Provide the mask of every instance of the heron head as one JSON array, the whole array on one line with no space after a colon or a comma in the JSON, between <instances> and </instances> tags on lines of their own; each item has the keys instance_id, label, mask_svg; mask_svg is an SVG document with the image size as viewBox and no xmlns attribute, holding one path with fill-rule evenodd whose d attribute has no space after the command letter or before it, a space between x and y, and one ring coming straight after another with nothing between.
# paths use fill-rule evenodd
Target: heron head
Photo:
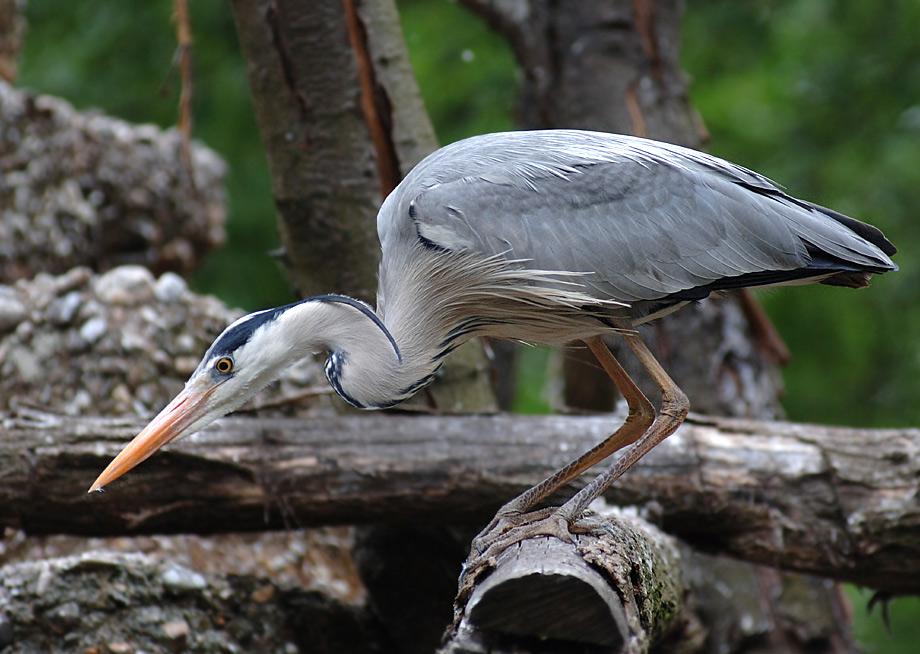
<instances>
[{"instance_id":1,"label":"heron head","mask_svg":"<svg viewBox=\"0 0 920 654\"><path fill-rule=\"evenodd\" d=\"M89 491L97 490L123 475L169 442L201 430L215 420L239 407L294 363L323 349L331 353L326 372L335 389L344 397L355 404L372 407L385 406L390 396L385 385L363 379L358 369L375 370L384 376L401 362L399 350L392 336L370 307L364 303L345 296L323 295L285 306L249 314L230 325L213 343L183 389L112 461L91 487Z\"/></svg>"},{"instance_id":2,"label":"heron head","mask_svg":"<svg viewBox=\"0 0 920 654\"><path fill-rule=\"evenodd\" d=\"M289 307L280 307L247 315L230 325L213 343L183 389L115 458L91 486L90 491L98 490L121 476L146 459L169 442L199 431L217 419L239 407L280 374L289 365L300 358L285 342L284 335L276 333L282 328L277 319Z\"/></svg>"}]
</instances>

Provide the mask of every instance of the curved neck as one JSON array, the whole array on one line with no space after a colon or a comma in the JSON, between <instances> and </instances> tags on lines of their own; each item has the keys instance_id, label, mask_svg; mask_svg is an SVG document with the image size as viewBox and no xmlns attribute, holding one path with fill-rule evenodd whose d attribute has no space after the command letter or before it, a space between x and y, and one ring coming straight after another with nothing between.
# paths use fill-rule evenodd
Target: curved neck
<instances>
[{"instance_id":1,"label":"curved neck","mask_svg":"<svg viewBox=\"0 0 920 654\"><path fill-rule=\"evenodd\" d=\"M400 348L399 342L369 306L346 296L325 295L312 298L292 306L278 317L284 333L292 335L288 340L291 358L301 358L319 350L327 350L330 354L325 367L326 376L333 388L348 402L361 408L384 408L405 400L431 379L440 362L427 357L419 357L417 352L404 353Z\"/></svg>"}]
</instances>

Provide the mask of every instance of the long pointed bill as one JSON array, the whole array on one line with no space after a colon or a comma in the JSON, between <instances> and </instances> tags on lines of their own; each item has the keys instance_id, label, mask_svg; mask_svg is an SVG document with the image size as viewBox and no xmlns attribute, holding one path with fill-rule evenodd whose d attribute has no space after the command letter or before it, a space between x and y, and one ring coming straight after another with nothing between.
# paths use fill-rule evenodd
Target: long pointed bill
<instances>
[{"instance_id":1,"label":"long pointed bill","mask_svg":"<svg viewBox=\"0 0 920 654\"><path fill-rule=\"evenodd\" d=\"M100 490L145 460L169 442L181 435L207 412L208 408L207 400L213 387L204 393L186 387L116 456L94 482L88 492Z\"/></svg>"}]
</instances>

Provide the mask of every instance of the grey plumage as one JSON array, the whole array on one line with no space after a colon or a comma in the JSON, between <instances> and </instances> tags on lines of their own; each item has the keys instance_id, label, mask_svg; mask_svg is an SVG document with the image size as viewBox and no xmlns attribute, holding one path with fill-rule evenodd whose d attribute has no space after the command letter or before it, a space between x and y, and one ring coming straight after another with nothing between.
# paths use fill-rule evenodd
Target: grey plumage
<instances>
[{"instance_id":1,"label":"grey plumage","mask_svg":"<svg viewBox=\"0 0 920 654\"><path fill-rule=\"evenodd\" d=\"M229 327L214 343L184 389L107 467L90 489L102 488L171 440L200 429L244 402L291 363L320 350L330 352L325 371L335 391L357 407L380 408L402 401L428 383L451 349L480 334L556 345L584 339L628 402L631 418L600 445L505 506L475 546L508 543L506 524L526 525L530 532L568 537L566 530L593 499L637 460L676 429L690 408L686 398L634 332L632 327L723 289L814 282L856 287L867 285L870 275L898 269L890 258L896 250L875 227L792 197L761 175L705 154L672 145L612 134L561 130L484 135L449 145L423 160L382 204L377 224L382 249L376 310L349 297L326 295L244 317ZM549 528L522 517L542 500L611 453L628 446L609 468L549 517ZM598 336L618 332L663 392L658 416Z\"/></svg>"},{"instance_id":2,"label":"grey plumage","mask_svg":"<svg viewBox=\"0 0 920 654\"><path fill-rule=\"evenodd\" d=\"M407 360L428 360L436 354L430 341L436 333L485 334L553 345L644 322L721 289L818 281L851 286L865 286L870 275L897 269L888 256L896 251L876 228L789 196L767 178L709 155L677 146L620 135L566 130L496 134L474 137L443 148L420 163L385 201L377 219L382 250L377 310L408 354ZM420 323L425 329L416 335L411 327Z\"/></svg>"},{"instance_id":3,"label":"grey plumage","mask_svg":"<svg viewBox=\"0 0 920 654\"><path fill-rule=\"evenodd\" d=\"M874 227L860 235L834 218L839 215L791 198L765 177L705 154L677 146L613 134L560 130L536 132L520 132L474 137L442 149L418 165L387 200L377 222L386 263L390 251L404 249L418 236L449 251L461 250L522 260L535 269L588 273L575 279L593 297L638 304L684 294L700 286L715 289L739 284L718 281L759 273L752 286L799 278L782 272L809 269L817 276L832 272L884 272L895 268L883 248L894 251Z\"/></svg>"}]
</instances>

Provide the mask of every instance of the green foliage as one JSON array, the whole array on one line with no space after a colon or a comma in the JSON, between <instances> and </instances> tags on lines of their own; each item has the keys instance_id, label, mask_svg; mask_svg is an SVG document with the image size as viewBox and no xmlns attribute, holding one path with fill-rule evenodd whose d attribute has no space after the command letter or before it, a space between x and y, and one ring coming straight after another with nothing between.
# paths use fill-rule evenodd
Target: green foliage
<instances>
[{"instance_id":1,"label":"green foliage","mask_svg":"<svg viewBox=\"0 0 920 654\"><path fill-rule=\"evenodd\" d=\"M547 347L520 347L515 362L515 374L517 385L512 410L517 413L531 415L552 413L552 406L547 394L546 380L549 376L550 352Z\"/></svg>"},{"instance_id":2,"label":"green foliage","mask_svg":"<svg viewBox=\"0 0 920 654\"><path fill-rule=\"evenodd\" d=\"M915 300L920 283L917 261L920 225L914 218L920 171L920 4L907 0L888 3L842 3L829 0L767 1L740 3L723 0L696 0L687 6L682 63L693 77L692 98L712 134L710 151L773 177L792 193L878 225L899 248L900 272L875 279L871 290L858 292L820 287L782 290L760 296L795 357L784 375L788 391L784 404L791 419L865 426L902 426L920 423L920 408L915 401L920 363L920 307Z\"/></svg>"},{"instance_id":3,"label":"green foliage","mask_svg":"<svg viewBox=\"0 0 920 654\"><path fill-rule=\"evenodd\" d=\"M897 597L887 601L877 601L870 610L869 605L874 593L870 590L848 587L847 593L854 607L854 635L866 654L914 654L920 641L920 621L916 620L920 612L920 597ZM885 613L888 617L886 626Z\"/></svg>"},{"instance_id":4,"label":"green foliage","mask_svg":"<svg viewBox=\"0 0 920 654\"><path fill-rule=\"evenodd\" d=\"M409 50L411 63L418 79L424 100L442 145L477 134L514 129L512 109L516 98L515 63L508 43L498 35L485 28L481 21L454 1L402 0L398 3L404 34Z\"/></svg>"}]
</instances>

